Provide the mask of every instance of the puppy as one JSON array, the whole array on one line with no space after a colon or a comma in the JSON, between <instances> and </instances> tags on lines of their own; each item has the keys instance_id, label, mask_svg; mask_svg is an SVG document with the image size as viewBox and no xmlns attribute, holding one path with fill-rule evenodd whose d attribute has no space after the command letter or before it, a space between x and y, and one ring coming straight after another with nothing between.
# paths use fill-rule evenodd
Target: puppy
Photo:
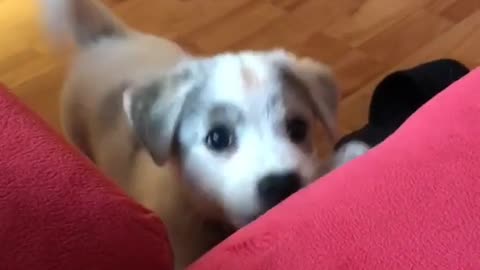
<instances>
[{"instance_id":1,"label":"puppy","mask_svg":"<svg viewBox=\"0 0 480 270\"><path fill-rule=\"evenodd\" d=\"M329 70L323 65L307 58L300 58L281 50L254 52L225 53L209 57L191 55L171 41L134 30L112 15L103 4L92 0L43 0L42 4L47 30L57 45L67 45L71 40L76 49L64 87L62 101L62 122L66 137L113 179L131 196L157 213L166 224L175 256L177 269L182 269L230 233L220 229L225 225L238 230L329 170L332 161L319 155L319 144L331 149L335 140L338 96L336 85Z\"/></svg>"}]
</instances>

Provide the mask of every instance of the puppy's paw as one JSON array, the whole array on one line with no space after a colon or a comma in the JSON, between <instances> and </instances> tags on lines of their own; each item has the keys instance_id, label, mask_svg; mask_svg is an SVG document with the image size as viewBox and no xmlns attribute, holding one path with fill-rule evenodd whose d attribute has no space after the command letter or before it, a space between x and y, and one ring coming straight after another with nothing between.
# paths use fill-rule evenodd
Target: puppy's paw
<instances>
[{"instance_id":1,"label":"puppy's paw","mask_svg":"<svg viewBox=\"0 0 480 270\"><path fill-rule=\"evenodd\" d=\"M342 147L335 152L334 159L334 168L337 168L366 153L370 148L368 145L362 142L358 141L351 141L342 146Z\"/></svg>"}]
</instances>

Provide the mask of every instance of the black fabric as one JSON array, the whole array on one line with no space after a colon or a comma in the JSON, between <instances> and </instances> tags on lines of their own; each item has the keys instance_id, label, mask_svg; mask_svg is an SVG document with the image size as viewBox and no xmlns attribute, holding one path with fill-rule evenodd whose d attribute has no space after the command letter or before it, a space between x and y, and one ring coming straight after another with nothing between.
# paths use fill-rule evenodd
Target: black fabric
<instances>
[{"instance_id":1,"label":"black fabric","mask_svg":"<svg viewBox=\"0 0 480 270\"><path fill-rule=\"evenodd\" d=\"M469 73L469 69L461 63L452 59L439 59L419 65L409 69L394 72L384 78L378 85L374 91L371 99L368 122L364 127L345 136L336 144L336 149L348 142L354 140L361 141L372 147L380 143L401 126L408 117L437 94L459 79Z\"/></svg>"}]
</instances>

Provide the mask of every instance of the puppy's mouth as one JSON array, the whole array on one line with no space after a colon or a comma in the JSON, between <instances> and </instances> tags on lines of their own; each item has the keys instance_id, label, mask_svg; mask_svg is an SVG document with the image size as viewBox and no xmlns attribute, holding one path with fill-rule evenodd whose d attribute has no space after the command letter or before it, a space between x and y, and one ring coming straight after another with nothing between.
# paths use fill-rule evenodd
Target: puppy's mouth
<instances>
[{"instance_id":1,"label":"puppy's mouth","mask_svg":"<svg viewBox=\"0 0 480 270\"><path fill-rule=\"evenodd\" d=\"M305 186L305 178L295 171L286 171L288 172L276 173L271 173L260 179L257 186L256 195L256 199L257 203L255 209L250 209L250 211L244 212L240 215L234 215L230 222L237 228L241 228L255 221L271 210L276 207Z\"/></svg>"},{"instance_id":2,"label":"puppy's mouth","mask_svg":"<svg viewBox=\"0 0 480 270\"><path fill-rule=\"evenodd\" d=\"M266 210L266 211L250 216L247 220L248 223L250 223L256 220L262 216L263 216L263 214L267 211L269 210Z\"/></svg>"},{"instance_id":3,"label":"puppy's mouth","mask_svg":"<svg viewBox=\"0 0 480 270\"><path fill-rule=\"evenodd\" d=\"M248 216L246 217L241 219L234 222L233 221L233 226L238 229L239 229L248 225L255 221L260 217L264 214L263 213L259 213L254 215Z\"/></svg>"},{"instance_id":4,"label":"puppy's mouth","mask_svg":"<svg viewBox=\"0 0 480 270\"><path fill-rule=\"evenodd\" d=\"M264 208L254 214L246 216L243 218L239 220L236 221L238 222L235 222L234 226L238 228L241 228L252 223L260 218L275 206L268 208Z\"/></svg>"},{"instance_id":5,"label":"puppy's mouth","mask_svg":"<svg viewBox=\"0 0 480 270\"><path fill-rule=\"evenodd\" d=\"M271 207L266 207L254 214L248 216L243 219L243 225L239 226L241 227L245 226L257 220L263 216L269 211L273 208L277 206L275 205Z\"/></svg>"}]
</instances>

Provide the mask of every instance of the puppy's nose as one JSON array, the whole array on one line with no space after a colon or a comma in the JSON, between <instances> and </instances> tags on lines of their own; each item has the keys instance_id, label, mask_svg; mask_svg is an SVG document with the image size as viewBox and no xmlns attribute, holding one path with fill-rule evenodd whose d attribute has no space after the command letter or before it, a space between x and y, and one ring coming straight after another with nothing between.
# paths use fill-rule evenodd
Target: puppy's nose
<instances>
[{"instance_id":1,"label":"puppy's nose","mask_svg":"<svg viewBox=\"0 0 480 270\"><path fill-rule=\"evenodd\" d=\"M301 185L301 181L300 177L297 173L291 172L286 173L278 174L271 174L261 179L258 185L258 193L262 202L264 206L270 208L276 205L300 189Z\"/></svg>"}]
</instances>

